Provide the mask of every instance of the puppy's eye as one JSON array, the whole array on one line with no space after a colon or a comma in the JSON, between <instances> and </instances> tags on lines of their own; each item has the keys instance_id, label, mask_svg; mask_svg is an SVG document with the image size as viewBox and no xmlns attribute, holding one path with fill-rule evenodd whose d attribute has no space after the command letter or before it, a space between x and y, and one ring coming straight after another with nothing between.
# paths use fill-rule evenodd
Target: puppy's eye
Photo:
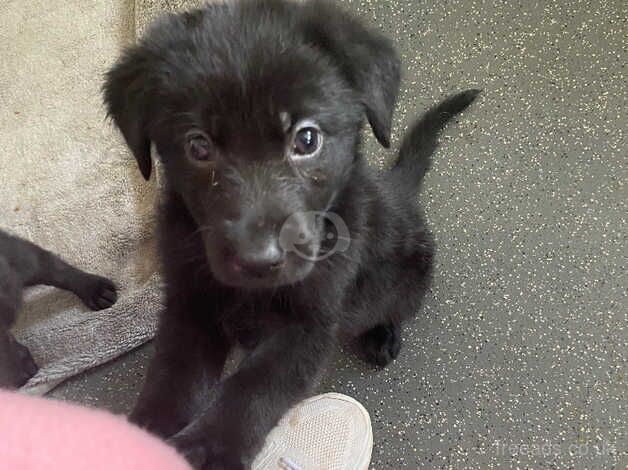
<instances>
[{"instance_id":1,"label":"puppy's eye","mask_svg":"<svg viewBox=\"0 0 628 470\"><path fill-rule=\"evenodd\" d=\"M209 140L204 134L196 133L190 133L187 137L186 148L186 152L190 158L196 161L203 162L210 161L212 146Z\"/></svg>"},{"instance_id":2,"label":"puppy's eye","mask_svg":"<svg viewBox=\"0 0 628 470\"><path fill-rule=\"evenodd\" d=\"M311 156L318 152L322 146L323 140L322 134L318 128L311 125L306 125L303 127L299 128L295 134L293 144L292 153L295 158Z\"/></svg>"}]
</instances>

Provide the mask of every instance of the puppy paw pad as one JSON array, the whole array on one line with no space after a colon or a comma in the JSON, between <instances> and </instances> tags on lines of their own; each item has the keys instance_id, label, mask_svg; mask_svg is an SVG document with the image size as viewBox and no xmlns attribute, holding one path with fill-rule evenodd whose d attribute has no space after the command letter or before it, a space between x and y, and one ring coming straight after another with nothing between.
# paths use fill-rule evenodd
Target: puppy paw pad
<instances>
[{"instance_id":1,"label":"puppy paw pad","mask_svg":"<svg viewBox=\"0 0 628 470\"><path fill-rule=\"evenodd\" d=\"M110 307L116 303L118 297L116 287L113 282L105 278L95 276L90 282L87 288L85 289L86 293L81 298L86 305L93 310L102 310Z\"/></svg>"}]
</instances>

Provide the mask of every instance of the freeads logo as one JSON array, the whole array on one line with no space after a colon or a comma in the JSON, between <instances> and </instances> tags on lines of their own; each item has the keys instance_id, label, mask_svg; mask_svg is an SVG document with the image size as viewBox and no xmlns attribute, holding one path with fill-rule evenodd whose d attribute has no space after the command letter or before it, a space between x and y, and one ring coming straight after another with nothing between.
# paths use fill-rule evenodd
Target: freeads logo
<instances>
[{"instance_id":1,"label":"freeads logo","mask_svg":"<svg viewBox=\"0 0 628 470\"><path fill-rule=\"evenodd\" d=\"M342 218L337 214L328 212L308 211L293 214L286 220L281 229L279 237L280 246L287 252L293 252L302 258L311 261L320 261L338 252L345 252L350 246L350 235L348 227ZM321 228L324 232L321 240L315 240ZM319 248L314 251L311 250L313 244L320 244Z\"/></svg>"}]
</instances>

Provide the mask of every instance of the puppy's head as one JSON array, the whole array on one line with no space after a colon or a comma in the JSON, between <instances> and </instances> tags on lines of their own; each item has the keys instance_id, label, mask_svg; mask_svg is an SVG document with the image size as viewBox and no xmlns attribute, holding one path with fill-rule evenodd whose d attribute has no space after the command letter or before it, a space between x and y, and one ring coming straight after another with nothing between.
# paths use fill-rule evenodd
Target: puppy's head
<instances>
[{"instance_id":1,"label":"puppy's head","mask_svg":"<svg viewBox=\"0 0 628 470\"><path fill-rule=\"evenodd\" d=\"M163 162L167 187L180 196L202 233L208 261L215 278L229 285L253 288L271 287L296 282L307 276L325 244L329 229L325 216L348 181L357 152L360 131L365 114L380 144L389 145L391 118L399 83L399 60L389 41L369 30L335 6L320 1L296 2L278 0L236 1L178 15L166 16L157 22L138 45L129 49L107 75L104 91L109 113L123 134L146 180L151 174L150 142L154 142Z\"/></svg>"}]
</instances>

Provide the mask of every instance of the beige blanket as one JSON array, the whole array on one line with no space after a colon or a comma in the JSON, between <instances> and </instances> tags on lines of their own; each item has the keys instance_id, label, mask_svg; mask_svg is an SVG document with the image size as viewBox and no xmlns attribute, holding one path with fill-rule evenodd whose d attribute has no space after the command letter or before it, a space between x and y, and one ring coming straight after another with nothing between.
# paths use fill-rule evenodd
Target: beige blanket
<instances>
[{"instance_id":1,"label":"beige blanket","mask_svg":"<svg viewBox=\"0 0 628 470\"><path fill-rule=\"evenodd\" d=\"M145 31L147 26L157 17L165 12L175 12L201 6L209 2L207 0L135 0L135 9L134 13L136 34L139 36Z\"/></svg>"},{"instance_id":2,"label":"beige blanket","mask_svg":"<svg viewBox=\"0 0 628 470\"><path fill-rule=\"evenodd\" d=\"M2 46L0 72L0 227L29 239L55 252L81 268L111 277L120 288L120 299L113 308L100 312L91 312L72 295L50 288L36 288L27 293L24 306L15 329L16 336L28 346L41 369L25 388L35 393L43 393L64 379L115 357L147 341L154 334L156 313L160 307L159 282L154 261L151 224L154 204L154 182L144 183L117 131L106 120L100 92L102 76L124 45L134 40L134 0L68 0L51 2L47 0L0 0L0 42Z\"/></svg>"}]
</instances>

